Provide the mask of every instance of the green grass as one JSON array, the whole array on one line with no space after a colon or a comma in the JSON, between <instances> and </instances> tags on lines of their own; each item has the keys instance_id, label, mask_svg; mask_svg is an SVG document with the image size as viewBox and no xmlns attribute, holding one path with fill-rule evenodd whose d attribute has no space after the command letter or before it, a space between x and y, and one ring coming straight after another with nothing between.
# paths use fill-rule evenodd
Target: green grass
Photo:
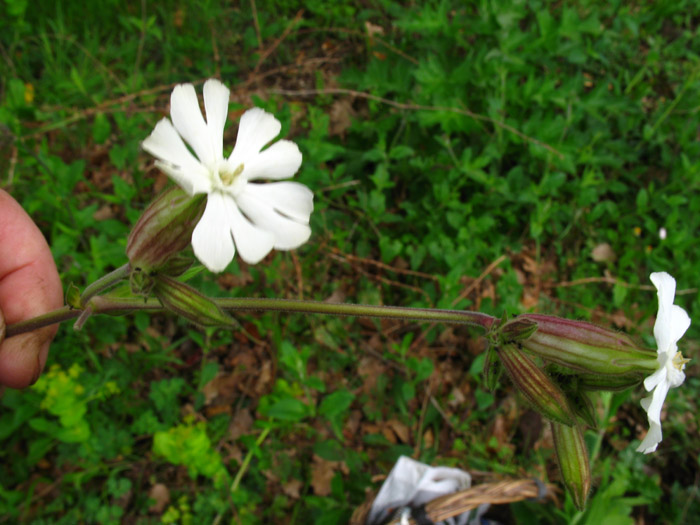
<instances>
[{"instance_id":1,"label":"green grass","mask_svg":"<svg viewBox=\"0 0 700 525\"><path fill-rule=\"evenodd\" d=\"M167 181L139 145L166 111L172 85L218 77L232 88L232 109L259 105L275 113L305 156L298 178L315 192L312 240L294 253L276 252L254 268L236 260L222 277L201 274L193 282L208 295L328 299L362 303L469 308L499 316L531 310L589 320L626 331L653 347L651 331L657 304L647 276L653 271L670 271L683 293L676 301L698 320L700 200L700 45L697 2L412 2L243 2L230 6L215 2L91 3L6 0L0 7L0 184L22 203L48 238L63 282L81 287L124 263L126 235L148 202ZM28 390L0 392L0 523L189 523L345 523L402 452L423 461L508 476L558 481L551 444L535 430L541 425L506 383L493 395L481 383L482 347L477 333L451 327L267 313L239 315L242 331L199 330L169 315L92 318L80 333L62 326L41 381ZM601 400L601 429L586 434L593 460L594 488L587 513L579 515L568 498L557 507L530 502L513 505L501 519L514 523L635 523L685 523L698 512L697 364L689 364L686 383L668 397L663 442L654 456L633 452L647 425L638 390ZM696 356L699 329L693 325L681 343L685 355ZM170 503L150 511L149 493L166 488ZM592 259L592 250L607 242L613 255L600 262ZM236 125L229 122L225 144L234 145Z\"/></svg>"}]
</instances>

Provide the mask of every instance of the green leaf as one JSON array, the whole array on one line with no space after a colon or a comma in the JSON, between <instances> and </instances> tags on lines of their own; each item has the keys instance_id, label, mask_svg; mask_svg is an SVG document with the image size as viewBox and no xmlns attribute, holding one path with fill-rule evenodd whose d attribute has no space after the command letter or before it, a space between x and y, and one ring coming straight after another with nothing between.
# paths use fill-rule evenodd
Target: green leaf
<instances>
[{"instance_id":1,"label":"green leaf","mask_svg":"<svg viewBox=\"0 0 700 525\"><path fill-rule=\"evenodd\" d=\"M264 411L264 415L270 418L277 419L281 421L292 422L298 422L311 415L312 412L308 406L300 400L292 398L284 398L275 402Z\"/></svg>"},{"instance_id":2,"label":"green leaf","mask_svg":"<svg viewBox=\"0 0 700 525\"><path fill-rule=\"evenodd\" d=\"M328 418L335 417L347 411L355 397L352 393L347 390L338 390L325 397L319 407L318 414Z\"/></svg>"},{"instance_id":3,"label":"green leaf","mask_svg":"<svg viewBox=\"0 0 700 525\"><path fill-rule=\"evenodd\" d=\"M109 136L111 132L111 126L108 119L104 113L98 113L95 117L93 124L92 132L94 141L98 144L102 144L106 141Z\"/></svg>"}]
</instances>

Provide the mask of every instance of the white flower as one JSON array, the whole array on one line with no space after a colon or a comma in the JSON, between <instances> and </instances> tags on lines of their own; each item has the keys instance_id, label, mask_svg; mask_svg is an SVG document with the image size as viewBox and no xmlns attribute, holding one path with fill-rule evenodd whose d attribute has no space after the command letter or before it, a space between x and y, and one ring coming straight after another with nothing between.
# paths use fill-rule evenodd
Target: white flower
<instances>
[{"instance_id":1,"label":"white flower","mask_svg":"<svg viewBox=\"0 0 700 525\"><path fill-rule=\"evenodd\" d=\"M690 325L690 318L684 309L679 306L673 304L676 286L676 280L665 272L651 273L650 279L657 289L659 306L658 313L654 328L654 336L657 342L658 362L658 369L644 380L644 386L647 391L653 391L652 395L642 399L641 403L648 416L650 429L637 450L646 454L655 451L662 438L661 424L660 419L662 406L669 389L680 386L685 380L684 368L687 361L677 350L677 342L683 335Z\"/></svg>"},{"instance_id":2,"label":"white flower","mask_svg":"<svg viewBox=\"0 0 700 525\"><path fill-rule=\"evenodd\" d=\"M230 262L237 249L242 259L251 264L259 262L273 249L291 250L306 242L310 235L309 218L313 208L313 194L307 187L295 182L284 182L255 184L250 181L261 179L286 179L292 177L300 167L302 156L296 144L287 140L279 140L264 150L261 149L279 134L282 125L274 116L259 108L250 109L241 116L236 143L229 158L223 156L223 131L228 112L229 91L219 80L211 79L204 84L203 91L207 122L203 118L193 84L182 84L175 87L171 96L171 120L162 119L141 146L157 158L156 165L191 195L207 193L207 202L204 214L192 233L192 244L195 255L212 272L222 272ZM191 147L196 157L190 152L185 143Z\"/></svg>"}]
</instances>

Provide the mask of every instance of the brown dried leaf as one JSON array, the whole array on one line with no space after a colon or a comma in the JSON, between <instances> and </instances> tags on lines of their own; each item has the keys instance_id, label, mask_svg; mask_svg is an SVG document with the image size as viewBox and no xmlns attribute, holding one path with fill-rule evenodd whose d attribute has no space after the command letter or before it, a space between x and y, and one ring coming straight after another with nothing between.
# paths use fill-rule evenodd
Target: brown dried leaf
<instances>
[{"instance_id":1,"label":"brown dried leaf","mask_svg":"<svg viewBox=\"0 0 700 525\"><path fill-rule=\"evenodd\" d=\"M523 292L523 295L521 301L522 306L526 309L530 309L538 304L539 298L538 300L539 295L536 290L526 288Z\"/></svg>"},{"instance_id":2,"label":"brown dried leaf","mask_svg":"<svg viewBox=\"0 0 700 525\"><path fill-rule=\"evenodd\" d=\"M104 205L93 213L93 219L97 221L101 221L113 218L114 217L114 213L110 205Z\"/></svg>"},{"instance_id":3,"label":"brown dried leaf","mask_svg":"<svg viewBox=\"0 0 700 525\"><path fill-rule=\"evenodd\" d=\"M509 435L509 427L505 419L502 414L498 414L494 419L492 425L491 434L496 440L499 446L501 447L510 442Z\"/></svg>"},{"instance_id":4,"label":"brown dried leaf","mask_svg":"<svg viewBox=\"0 0 700 525\"><path fill-rule=\"evenodd\" d=\"M365 21L365 28L369 37L371 38L376 35L384 35L384 28L378 25L376 25L368 21Z\"/></svg>"},{"instance_id":5,"label":"brown dried leaf","mask_svg":"<svg viewBox=\"0 0 700 525\"><path fill-rule=\"evenodd\" d=\"M218 277L217 282L224 289L228 290L245 286L253 282L253 278L248 270L242 269L240 271L240 275L236 275L231 273L223 273Z\"/></svg>"},{"instance_id":6,"label":"brown dried leaf","mask_svg":"<svg viewBox=\"0 0 700 525\"><path fill-rule=\"evenodd\" d=\"M397 438L395 434L389 426L384 425L381 429L381 434L392 444L397 444Z\"/></svg>"},{"instance_id":7,"label":"brown dried leaf","mask_svg":"<svg viewBox=\"0 0 700 525\"><path fill-rule=\"evenodd\" d=\"M408 427L403 423L395 419L392 419L387 422L387 424L396 435L401 443L409 443L410 439L410 431Z\"/></svg>"},{"instance_id":8,"label":"brown dried leaf","mask_svg":"<svg viewBox=\"0 0 700 525\"><path fill-rule=\"evenodd\" d=\"M226 400L231 400L237 397L236 389L239 381L234 373L227 374L225 373L219 373L216 377L207 383L202 390L205 396L205 404L208 405L218 398L222 398Z\"/></svg>"},{"instance_id":9,"label":"brown dried leaf","mask_svg":"<svg viewBox=\"0 0 700 525\"><path fill-rule=\"evenodd\" d=\"M300 496L300 492L303 487L303 482L297 479L293 479L282 485L282 489L284 493L288 496L293 499L299 499Z\"/></svg>"},{"instance_id":10,"label":"brown dried leaf","mask_svg":"<svg viewBox=\"0 0 700 525\"><path fill-rule=\"evenodd\" d=\"M315 494L319 496L328 496L331 492L331 482L335 472L338 462L333 462L322 459L318 456L314 455L311 471L311 485Z\"/></svg>"},{"instance_id":11,"label":"brown dried leaf","mask_svg":"<svg viewBox=\"0 0 700 525\"><path fill-rule=\"evenodd\" d=\"M268 390L268 386L272 383L273 379L272 368L272 363L269 361L265 361L262 365L255 387L255 392L259 394L264 394Z\"/></svg>"},{"instance_id":12,"label":"brown dried leaf","mask_svg":"<svg viewBox=\"0 0 700 525\"><path fill-rule=\"evenodd\" d=\"M433 429L428 429L424 432L423 437L423 444L425 448L429 448L433 447L434 443L434 434L432 430Z\"/></svg>"},{"instance_id":13,"label":"brown dried leaf","mask_svg":"<svg viewBox=\"0 0 700 525\"><path fill-rule=\"evenodd\" d=\"M229 429L229 433L231 440L237 440L239 437L248 433L252 427L254 421L249 409L244 408L237 412L230 424Z\"/></svg>"},{"instance_id":14,"label":"brown dried leaf","mask_svg":"<svg viewBox=\"0 0 700 525\"><path fill-rule=\"evenodd\" d=\"M149 507L149 512L156 514L160 514L163 512L170 501L170 495L168 487L160 482L151 487L149 494L149 498L155 500L154 504Z\"/></svg>"},{"instance_id":15,"label":"brown dried leaf","mask_svg":"<svg viewBox=\"0 0 700 525\"><path fill-rule=\"evenodd\" d=\"M364 379L361 391L366 394L369 394L374 388L380 375L386 371L386 366L378 359L371 356L365 356L359 361L357 372L359 376Z\"/></svg>"},{"instance_id":16,"label":"brown dried leaf","mask_svg":"<svg viewBox=\"0 0 700 525\"><path fill-rule=\"evenodd\" d=\"M447 403L449 407L453 408L453 409L458 407L466 402L467 398L459 388L455 386L451 389L450 398Z\"/></svg>"},{"instance_id":17,"label":"brown dried leaf","mask_svg":"<svg viewBox=\"0 0 700 525\"><path fill-rule=\"evenodd\" d=\"M616 259L616 255L612 248L610 244L606 243L601 243L594 247L591 253L592 259L596 262L612 262Z\"/></svg>"},{"instance_id":18,"label":"brown dried leaf","mask_svg":"<svg viewBox=\"0 0 700 525\"><path fill-rule=\"evenodd\" d=\"M352 439L357 436L361 421L363 416L361 410L352 410L348 418L345 423L343 430L343 434L346 439Z\"/></svg>"},{"instance_id":19,"label":"brown dried leaf","mask_svg":"<svg viewBox=\"0 0 700 525\"><path fill-rule=\"evenodd\" d=\"M330 115L329 136L343 136L352 123L352 119L355 113L349 99L337 99L332 105L330 109Z\"/></svg>"}]
</instances>

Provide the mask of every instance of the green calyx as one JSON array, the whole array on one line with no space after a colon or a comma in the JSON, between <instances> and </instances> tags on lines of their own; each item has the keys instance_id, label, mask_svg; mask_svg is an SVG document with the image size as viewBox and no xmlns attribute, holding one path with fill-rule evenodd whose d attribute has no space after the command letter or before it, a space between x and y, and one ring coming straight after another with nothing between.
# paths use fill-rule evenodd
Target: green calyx
<instances>
[{"instance_id":1,"label":"green calyx","mask_svg":"<svg viewBox=\"0 0 700 525\"><path fill-rule=\"evenodd\" d=\"M203 213L206 202L205 195L191 196L178 187L171 187L159 195L148 207L141 216L132 230L128 238L126 252L132 268L149 274L167 264L169 260L190 245L192 233Z\"/></svg>"},{"instance_id":2,"label":"green calyx","mask_svg":"<svg viewBox=\"0 0 700 525\"><path fill-rule=\"evenodd\" d=\"M187 284L164 275L160 275L155 278L153 293L165 308L185 318L199 326L211 326L232 327L236 326L236 321L226 313L212 300Z\"/></svg>"},{"instance_id":3,"label":"green calyx","mask_svg":"<svg viewBox=\"0 0 700 525\"><path fill-rule=\"evenodd\" d=\"M615 331L599 327L590 323L537 314L522 314L500 327L499 336L505 342L519 342L524 350L543 359L574 371L589 374L609 376L630 376L647 375L655 370L657 366L655 351L639 347L626 335ZM527 330L531 323L536 324L536 328L527 336ZM602 389L609 389L601 384Z\"/></svg>"},{"instance_id":4,"label":"green calyx","mask_svg":"<svg viewBox=\"0 0 700 525\"><path fill-rule=\"evenodd\" d=\"M591 474L588 454L581 429L576 425L570 426L552 422L552 428L553 440L563 482L568 491L571 495L577 508L582 511L585 507L591 484Z\"/></svg>"},{"instance_id":5,"label":"green calyx","mask_svg":"<svg viewBox=\"0 0 700 525\"><path fill-rule=\"evenodd\" d=\"M564 392L532 359L515 344L505 344L498 348L497 352L501 362L512 382L534 409L550 420L566 425L575 425L575 416Z\"/></svg>"}]
</instances>

